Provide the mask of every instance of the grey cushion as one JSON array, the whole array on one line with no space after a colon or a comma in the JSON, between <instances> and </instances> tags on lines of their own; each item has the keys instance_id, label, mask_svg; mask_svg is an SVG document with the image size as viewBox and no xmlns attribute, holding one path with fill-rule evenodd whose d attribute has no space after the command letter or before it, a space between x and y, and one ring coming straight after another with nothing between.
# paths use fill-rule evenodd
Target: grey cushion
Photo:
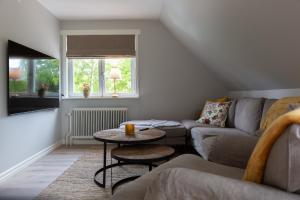
<instances>
[{"instance_id":1,"label":"grey cushion","mask_svg":"<svg viewBox=\"0 0 300 200\"><path fill-rule=\"evenodd\" d=\"M228 115L226 123L226 127L232 128L236 128L235 127L234 123L235 111L237 100L233 99L231 100L231 104L228 111Z\"/></svg>"},{"instance_id":2,"label":"grey cushion","mask_svg":"<svg viewBox=\"0 0 300 200\"><path fill-rule=\"evenodd\" d=\"M189 154L185 154L178 157L156 168L149 173L135 180L124 185L122 185L118 188L113 196L112 200L140 200L144 198L147 188L151 182L157 178L159 174L162 170L176 167L185 168L202 171L203 172L212 173L218 175L227 177L235 179L239 179L243 176L244 170L237 168L221 165L207 161L203 160L198 156Z\"/></svg>"},{"instance_id":3,"label":"grey cushion","mask_svg":"<svg viewBox=\"0 0 300 200\"><path fill-rule=\"evenodd\" d=\"M264 176L264 183L283 189L289 192L295 192L300 193L300 132L300 125L294 124L287 129L274 144L270 153L267 163Z\"/></svg>"},{"instance_id":4,"label":"grey cushion","mask_svg":"<svg viewBox=\"0 0 300 200\"><path fill-rule=\"evenodd\" d=\"M203 158L207 160L211 149L211 145L213 145L213 138L209 141L205 141L207 138L216 136L224 134L229 135L236 134L240 134L244 135L247 134L247 133L241 130L233 128L216 128L200 127L196 127L191 130L192 144L193 146L196 150Z\"/></svg>"},{"instance_id":5,"label":"grey cushion","mask_svg":"<svg viewBox=\"0 0 300 200\"><path fill-rule=\"evenodd\" d=\"M222 134L222 135L214 137L215 139L214 143L215 144L211 145L210 153L208 156L208 160L218 163L230 166L241 168L246 168L248 161L253 150L254 149L259 138L254 136L251 136L247 134L234 134L228 135ZM206 138L204 141L205 142Z\"/></svg>"},{"instance_id":6,"label":"grey cushion","mask_svg":"<svg viewBox=\"0 0 300 200\"><path fill-rule=\"evenodd\" d=\"M264 99L260 98L245 98L238 100L238 101L236 105L235 116L235 127L239 129L254 135L255 131L258 130L259 127L262 114L263 105Z\"/></svg>"}]
</instances>

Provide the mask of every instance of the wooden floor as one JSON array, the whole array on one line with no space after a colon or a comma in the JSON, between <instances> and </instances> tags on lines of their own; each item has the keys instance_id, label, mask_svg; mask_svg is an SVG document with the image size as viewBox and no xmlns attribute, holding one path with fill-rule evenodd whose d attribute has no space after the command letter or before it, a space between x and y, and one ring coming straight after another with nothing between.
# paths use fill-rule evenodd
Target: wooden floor
<instances>
[{"instance_id":1,"label":"wooden floor","mask_svg":"<svg viewBox=\"0 0 300 200\"><path fill-rule=\"evenodd\" d=\"M58 177L68 168L72 165L72 163L78 159L87 149L91 147L90 145L88 146L81 145L77 146L68 147L62 146L39 160L17 174L11 177L7 181L0 183L0 200L16 200L18 199L27 200L33 199L38 196L39 193Z\"/></svg>"}]
</instances>

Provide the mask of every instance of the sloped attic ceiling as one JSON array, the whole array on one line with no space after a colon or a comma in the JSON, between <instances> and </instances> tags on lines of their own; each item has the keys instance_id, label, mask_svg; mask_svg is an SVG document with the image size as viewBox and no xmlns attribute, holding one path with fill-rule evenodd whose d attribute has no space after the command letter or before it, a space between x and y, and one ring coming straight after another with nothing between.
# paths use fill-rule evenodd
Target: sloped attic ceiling
<instances>
[{"instance_id":1,"label":"sloped attic ceiling","mask_svg":"<svg viewBox=\"0 0 300 200\"><path fill-rule=\"evenodd\" d=\"M212 70L227 83L227 87L232 90L264 89L295 88L300 87L300 0L193 0L165 0L161 16L162 23L166 26L190 49Z\"/></svg>"},{"instance_id":2,"label":"sloped attic ceiling","mask_svg":"<svg viewBox=\"0 0 300 200\"><path fill-rule=\"evenodd\" d=\"M92 19L96 20L111 19L161 19L162 23L187 47L199 58L200 62L213 72L224 82L228 89L233 90L300 88L300 0L110 0L37 0L60 19L70 20L83 19Z\"/></svg>"}]
</instances>

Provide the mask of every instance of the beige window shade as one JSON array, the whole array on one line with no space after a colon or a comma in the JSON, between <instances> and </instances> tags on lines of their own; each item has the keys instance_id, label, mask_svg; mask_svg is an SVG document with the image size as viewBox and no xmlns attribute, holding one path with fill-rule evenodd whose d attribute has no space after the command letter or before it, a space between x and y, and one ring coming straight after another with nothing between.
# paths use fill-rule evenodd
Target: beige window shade
<instances>
[{"instance_id":1,"label":"beige window shade","mask_svg":"<svg viewBox=\"0 0 300 200\"><path fill-rule=\"evenodd\" d=\"M67 37L67 57L122 57L126 56L127 57L131 57L136 55L135 46L135 35L71 35Z\"/></svg>"}]
</instances>

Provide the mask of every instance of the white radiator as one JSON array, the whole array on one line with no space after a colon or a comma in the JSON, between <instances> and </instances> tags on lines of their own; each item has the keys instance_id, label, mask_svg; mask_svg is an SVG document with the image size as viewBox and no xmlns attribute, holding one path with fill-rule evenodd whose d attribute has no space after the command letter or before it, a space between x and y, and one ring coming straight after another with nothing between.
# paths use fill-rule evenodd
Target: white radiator
<instances>
[{"instance_id":1,"label":"white radiator","mask_svg":"<svg viewBox=\"0 0 300 200\"><path fill-rule=\"evenodd\" d=\"M127 121L127 117L128 109L126 108L74 108L71 113L68 114L69 118L69 132L66 137L66 144L72 144L74 139L88 139L92 138L94 133L101 130L109 129L118 128L121 123Z\"/></svg>"}]
</instances>

